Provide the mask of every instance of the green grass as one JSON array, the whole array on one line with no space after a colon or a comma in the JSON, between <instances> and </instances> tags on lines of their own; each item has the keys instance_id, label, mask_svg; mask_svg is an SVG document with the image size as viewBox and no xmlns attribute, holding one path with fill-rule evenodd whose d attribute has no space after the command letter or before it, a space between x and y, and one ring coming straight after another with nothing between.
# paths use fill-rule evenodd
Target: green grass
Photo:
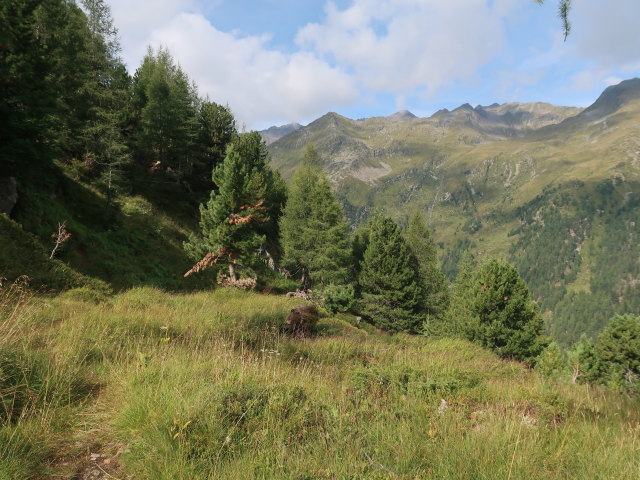
<instances>
[{"instance_id":1,"label":"green grass","mask_svg":"<svg viewBox=\"0 0 640 480\"><path fill-rule=\"evenodd\" d=\"M35 184L20 185L21 199L12 213L13 219L32 237L29 244L36 244L38 250L51 251L53 232L57 231L58 223L66 221L66 227L71 236L56 255L69 269L108 284L117 291L141 285L151 285L174 290L190 290L207 287L215 283L215 273L207 272L184 279L183 274L195 263L186 254L182 245L197 224L198 206L184 199L188 196L179 185L168 185L163 180L150 178L143 172L139 181L146 187L144 195L133 192L121 193L109 202L103 192L86 182L74 177L67 166L59 165L50 179L54 187L45 187ZM15 253L12 258L19 264L30 258L30 250ZM0 271L4 272L11 262L0 253ZM60 290L57 279L43 278L54 282L45 283L46 287ZM33 269L18 274L37 274L37 268ZM2 235L4 220L0 225L0 241L4 241Z\"/></svg>"},{"instance_id":2,"label":"green grass","mask_svg":"<svg viewBox=\"0 0 640 480\"><path fill-rule=\"evenodd\" d=\"M517 363L505 361L466 341L379 334L346 314L321 320L315 339L291 339L280 333L287 312L300 302L282 297L229 290L176 295L150 287L136 288L102 300L75 290L54 298L32 297L4 287L1 300L0 341L4 369L20 372L16 382L3 372L0 393L4 401L15 396L15 385L29 394L0 422L0 478L72 478L86 466L88 452L101 452L111 459L110 471L116 478L155 479L280 478L303 479L440 478L444 479L593 478L636 479L640 471L640 412L638 399L591 387L545 379Z\"/></svg>"}]
</instances>

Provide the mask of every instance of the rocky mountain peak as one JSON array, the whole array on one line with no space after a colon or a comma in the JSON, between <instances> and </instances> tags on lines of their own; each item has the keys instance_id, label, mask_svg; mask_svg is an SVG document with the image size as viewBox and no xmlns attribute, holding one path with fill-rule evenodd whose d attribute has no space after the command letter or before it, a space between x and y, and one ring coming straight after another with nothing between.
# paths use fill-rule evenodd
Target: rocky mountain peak
<instances>
[{"instance_id":1,"label":"rocky mountain peak","mask_svg":"<svg viewBox=\"0 0 640 480\"><path fill-rule=\"evenodd\" d=\"M408 110L401 110L387 117L387 118L391 120L400 121L407 121L412 120L418 118L418 117Z\"/></svg>"},{"instance_id":2,"label":"rocky mountain peak","mask_svg":"<svg viewBox=\"0 0 640 480\"><path fill-rule=\"evenodd\" d=\"M616 111L626 104L635 101L640 100L640 78L635 78L623 81L618 84L607 87L604 91L594 103L582 112L581 116L590 119L596 118L608 115Z\"/></svg>"}]
</instances>

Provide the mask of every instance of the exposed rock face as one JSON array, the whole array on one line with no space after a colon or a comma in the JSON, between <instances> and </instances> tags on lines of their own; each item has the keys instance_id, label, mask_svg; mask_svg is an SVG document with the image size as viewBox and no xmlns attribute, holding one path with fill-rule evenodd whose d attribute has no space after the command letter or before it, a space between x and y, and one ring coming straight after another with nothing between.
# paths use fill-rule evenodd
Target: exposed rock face
<instances>
[{"instance_id":1,"label":"exposed rock face","mask_svg":"<svg viewBox=\"0 0 640 480\"><path fill-rule=\"evenodd\" d=\"M0 179L0 214L5 213L9 216L17 201L18 197L17 185L16 181L14 177L4 177Z\"/></svg>"},{"instance_id":2,"label":"exposed rock face","mask_svg":"<svg viewBox=\"0 0 640 480\"><path fill-rule=\"evenodd\" d=\"M285 320L286 330L290 335L301 337L309 336L314 330L319 319L319 313L315 306L309 305L293 308Z\"/></svg>"}]
</instances>

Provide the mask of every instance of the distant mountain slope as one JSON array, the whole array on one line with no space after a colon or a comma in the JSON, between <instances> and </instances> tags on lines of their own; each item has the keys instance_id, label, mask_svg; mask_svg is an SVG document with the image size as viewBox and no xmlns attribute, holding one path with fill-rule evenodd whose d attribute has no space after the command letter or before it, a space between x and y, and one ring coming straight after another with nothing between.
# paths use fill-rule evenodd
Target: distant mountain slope
<instances>
[{"instance_id":1,"label":"distant mountain slope","mask_svg":"<svg viewBox=\"0 0 640 480\"><path fill-rule=\"evenodd\" d=\"M269 145L274 142L278 140L284 136L301 128L302 128L302 125L295 123L291 123L286 125L280 126L273 126L265 130L259 132L262 137L267 145Z\"/></svg>"},{"instance_id":2,"label":"distant mountain slope","mask_svg":"<svg viewBox=\"0 0 640 480\"><path fill-rule=\"evenodd\" d=\"M614 310L640 313L640 240L637 233L640 222L640 80L634 79L608 88L587 110L539 103L513 103L474 108L466 104L452 111L441 110L429 118L416 118L403 121L387 117L352 120L332 112L270 145L273 163L288 178L299 164L307 142L315 143L352 223L362 222L375 207L386 211L403 224L415 209L424 212L435 232L435 238L440 244L444 268L451 277L455 274L457 260L467 247L482 255L498 255L508 258L516 264L548 314L550 330L563 341L573 340L583 331L595 333Z\"/></svg>"}]
</instances>

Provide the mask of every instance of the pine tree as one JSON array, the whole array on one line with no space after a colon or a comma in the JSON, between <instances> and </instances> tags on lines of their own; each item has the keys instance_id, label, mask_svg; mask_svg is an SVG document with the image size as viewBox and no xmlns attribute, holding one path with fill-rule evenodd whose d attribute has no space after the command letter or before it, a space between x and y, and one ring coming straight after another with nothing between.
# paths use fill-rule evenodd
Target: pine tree
<instances>
[{"instance_id":1,"label":"pine tree","mask_svg":"<svg viewBox=\"0 0 640 480\"><path fill-rule=\"evenodd\" d=\"M427 315L425 325L433 324L440 324L443 320L449 304L449 288L446 278L439 268L436 247L429 230L420 214L416 212L410 219L408 227L405 233L405 237L408 245L417 262L419 285L421 289L421 312Z\"/></svg>"},{"instance_id":2,"label":"pine tree","mask_svg":"<svg viewBox=\"0 0 640 480\"><path fill-rule=\"evenodd\" d=\"M283 262L285 267L295 274L300 276L303 288L333 284L341 285L349 283L349 271L350 251L348 237L348 227L344 216L342 207L332 189L329 181L321 167L318 154L313 147L309 146L305 155L304 163L294 174L289 187L289 194L280 225L282 246L284 251Z\"/></svg>"},{"instance_id":3,"label":"pine tree","mask_svg":"<svg viewBox=\"0 0 640 480\"><path fill-rule=\"evenodd\" d=\"M201 219L200 223L201 235L190 235L189 241L185 243L185 249L195 259L202 258L185 276L218 263L226 263L231 281L237 280L236 266L250 266L258 250L265 243L265 236L259 232L259 224L270 221L267 200L269 187L264 169L242 157L233 144L228 147L224 162L214 169L213 180L218 189L212 191L208 202L200 206Z\"/></svg>"},{"instance_id":4,"label":"pine tree","mask_svg":"<svg viewBox=\"0 0 640 480\"><path fill-rule=\"evenodd\" d=\"M248 165L249 168L260 174L262 181L267 187L264 198L264 204L265 220L255 225L256 231L264 236L265 240L260 248L267 258L267 263L275 269L275 261L280 255L280 249L279 240L280 236L279 227L279 221L283 213L287 197L287 191L286 184L277 170L270 168L269 164L270 160L266 144L258 132L252 131L241 135L233 141L234 148Z\"/></svg>"},{"instance_id":5,"label":"pine tree","mask_svg":"<svg viewBox=\"0 0 640 480\"><path fill-rule=\"evenodd\" d=\"M640 316L627 315L617 315L612 318L607 326L598 337L595 347L595 360L597 371L595 376L604 383L630 392L640 393Z\"/></svg>"},{"instance_id":6,"label":"pine tree","mask_svg":"<svg viewBox=\"0 0 640 480\"><path fill-rule=\"evenodd\" d=\"M472 323L468 331L469 338L492 350L503 358L509 358L534 363L536 358L547 345L542 335L544 324L538 307L533 301L526 285L514 267L505 262L492 259L482 265L473 277L468 295L469 301L468 305Z\"/></svg>"},{"instance_id":7,"label":"pine tree","mask_svg":"<svg viewBox=\"0 0 640 480\"><path fill-rule=\"evenodd\" d=\"M397 224L392 220L378 213L371 219L368 245L364 253L359 278L359 284L362 298L360 305L362 314L367 317L378 327L391 332L405 331L417 333L422 322L422 317L418 314L420 307L420 288L418 284L419 273L415 260Z\"/></svg>"}]
</instances>

